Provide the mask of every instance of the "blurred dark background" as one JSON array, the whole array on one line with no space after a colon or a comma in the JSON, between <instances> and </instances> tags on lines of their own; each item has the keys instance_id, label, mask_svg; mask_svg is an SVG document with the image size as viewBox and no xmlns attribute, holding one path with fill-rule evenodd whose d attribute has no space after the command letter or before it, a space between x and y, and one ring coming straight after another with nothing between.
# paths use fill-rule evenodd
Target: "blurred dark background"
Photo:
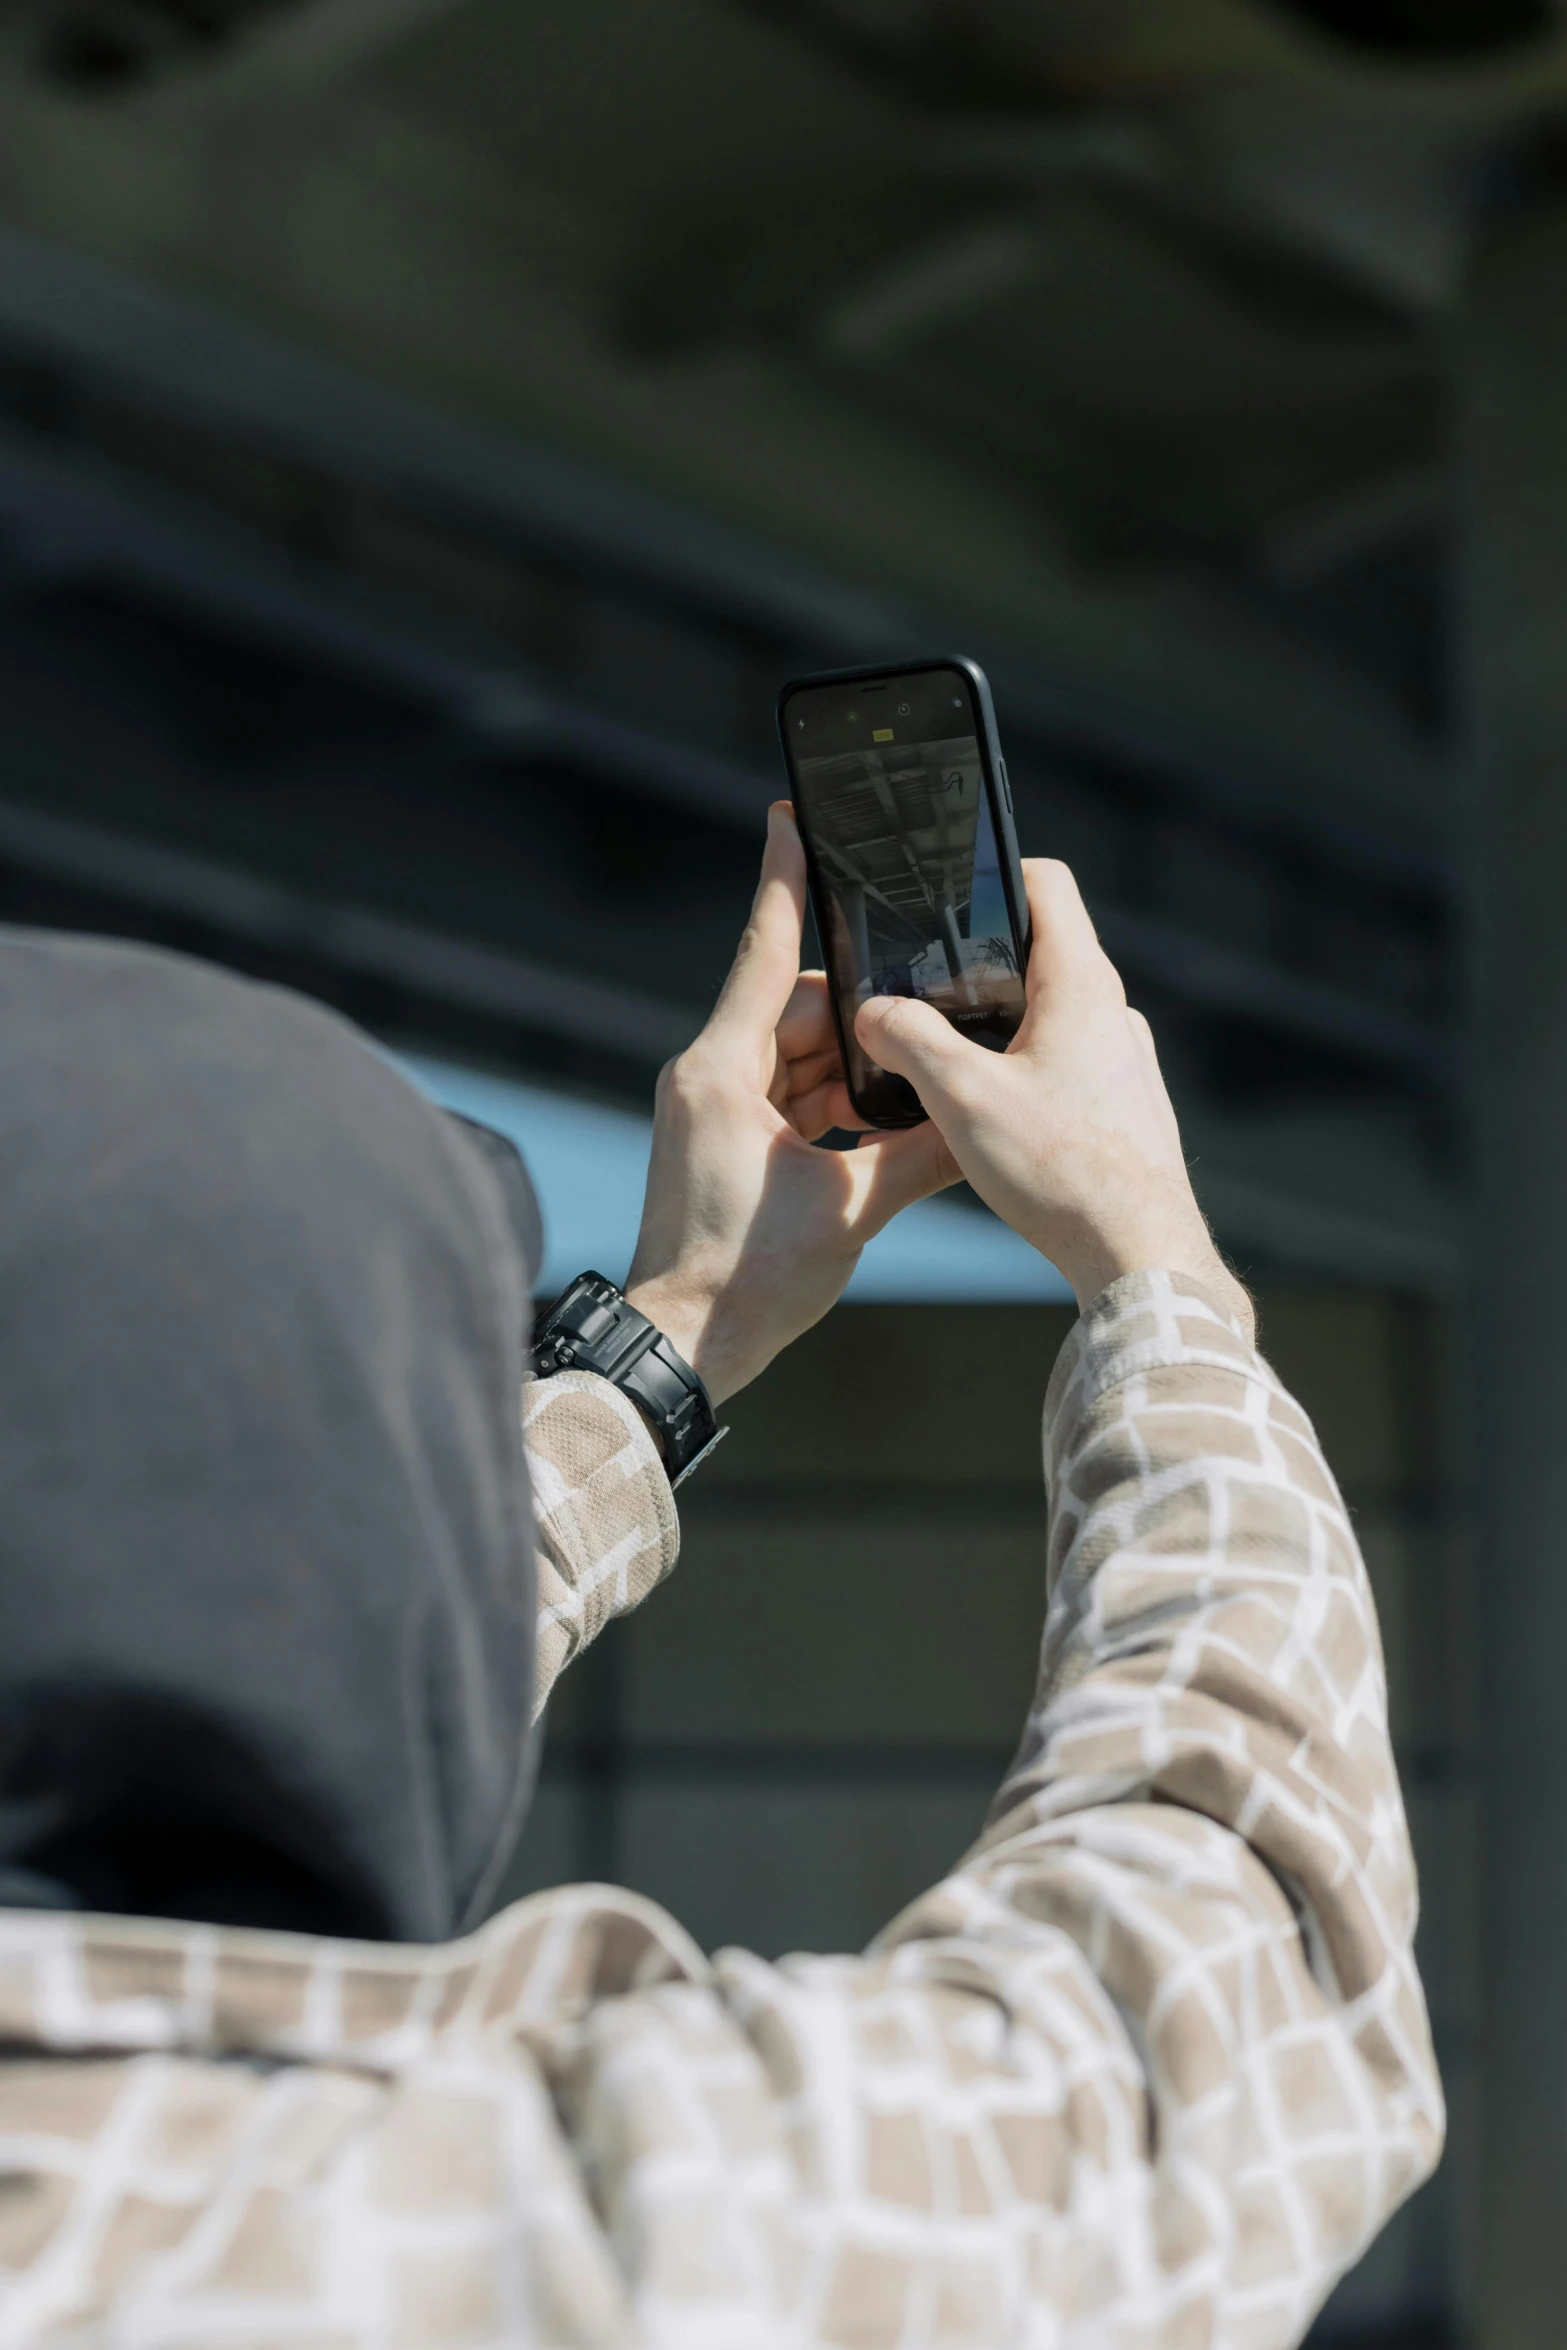
<instances>
[{"instance_id":1,"label":"blurred dark background","mask_svg":"<svg viewBox=\"0 0 1567 2350\"><path fill-rule=\"evenodd\" d=\"M1454 2120L1449 2159L1324 2316L1324 2341L1541 2350L1567 2336L1566 1664L1562 1183L1567 1174L1567 806L1567 26L1552 0L322 0L16 0L0 13L0 919L102 928L172 943L314 990L409 1051L568 1099L645 1113L656 1066L699 1025L744 914L776 762L772 698L801 669L951 648L991 671L1027 850L1066 856L1162 1045L1206 1207L1262 1301L1265 1345L1318 1420L1359 1521L1384 1614L1395 1720L1425 1882L1424 1960ZM1069 1313L954 1276L850 1302L734 1406L735 1434L690 1492L681 1574L564 1687L514 1886L614 1875L667 1899L701 1938L778 1949L859 1943L964 1848L1006 1757L1032 1678L1042 1599L1037 1407Z\"/></svg>"}]
</instances>

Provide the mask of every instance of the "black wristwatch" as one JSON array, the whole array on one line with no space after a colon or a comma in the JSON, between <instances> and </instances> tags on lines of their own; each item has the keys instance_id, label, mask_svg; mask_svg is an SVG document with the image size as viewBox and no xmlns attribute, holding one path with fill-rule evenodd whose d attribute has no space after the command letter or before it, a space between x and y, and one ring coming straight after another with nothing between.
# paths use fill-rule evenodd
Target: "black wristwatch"
<instances>
[{"instance_id":1,"label":"black wristwatch","mask_svg":"<svg viewBox=\"0 0 1567 2350\"><path fill-rule=\"evenodd\" d=\"M595 1271L580 1274L537 1323L532 1344L531 1373L539 1380L573 1368L601 1375L632 1397L648 1420L660 1444L672 1486L678 1486L714 1448L728 1430L719 1426L702 1380L651 1321L630 1305L620 1290Z\"/></svg>"}]
</instances>

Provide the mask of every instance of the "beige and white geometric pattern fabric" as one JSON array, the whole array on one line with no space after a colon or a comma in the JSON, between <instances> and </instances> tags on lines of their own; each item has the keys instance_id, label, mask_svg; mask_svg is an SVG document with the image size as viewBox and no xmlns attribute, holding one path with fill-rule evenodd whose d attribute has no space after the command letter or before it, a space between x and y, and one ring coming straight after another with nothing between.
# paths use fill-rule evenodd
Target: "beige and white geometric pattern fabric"
<instances>
[{"instance_id":1,"label":"beige and white geometric pattern fabric","mask_svg":"<svg viewBox=\"0 0 1567 2350\"><path fill-rule=\"evenodd\" d=\"M1443 2110L1411 1948L1416 1899L1369 1590L1343 1508L1307 1422L1211 1297L1182 1276L1136 1275L1103 1294L1063 1348L1046 1405L1049 1606L1038 1695L1015 1763L971 1854L860 1957L707 1959L668 1916L625 1892L575 1886L522 1902L458 1945L417 1950L112 1920L0 1914L0 2341L99 2350L664 2350L1287 2350L1339 2274L1437 2158ZM550 1656L562 1658L669 1570L674 1512L646 1430L601 1383L574 1378L527 1402L549 1571Z\"/></svg>"},{"instance_id":2,"label":"beige and white geometric pattern fabric","mask_svg":"<svg viewBox=\"0 0 1567 2350\"><path fill-rule=\"evenodd\" d=\"M537 1716L561 1672L612 1618L639 1604L674 1567L679 1552L679 1526L674 1496L647 1427L634 1403L618 1389L590 1373L565 1372L524 1389L523 1419L538 1532L538 1622L535 1706Z\"/></svg>"}]
</instances>

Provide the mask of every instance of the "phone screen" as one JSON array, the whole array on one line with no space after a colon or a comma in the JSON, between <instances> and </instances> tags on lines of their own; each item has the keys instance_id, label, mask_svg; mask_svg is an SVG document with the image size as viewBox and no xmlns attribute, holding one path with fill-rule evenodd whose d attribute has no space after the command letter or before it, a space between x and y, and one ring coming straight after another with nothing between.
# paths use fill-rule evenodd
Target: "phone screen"
<instances>
[{"instance_id":1,"label":"phone screen","mask_svg":"<svg viewBox=\"0 0 1567 2350\"><path fill-rule=\"evenodd\" d=\"M781 717L803 829L811 856L821 939L845 1034L850 1091L864 1115L905 1121L919 1110L911 1089L875 1065L854 1040L854 1013L871 995L899 995L928 1001L977 1044L1003 1050L1021 1022L1025 1001L1018 943L985 769L972 684L961 670L938 667L910 674L802 687L787 699Z\"/></svg>"}]
</instances>

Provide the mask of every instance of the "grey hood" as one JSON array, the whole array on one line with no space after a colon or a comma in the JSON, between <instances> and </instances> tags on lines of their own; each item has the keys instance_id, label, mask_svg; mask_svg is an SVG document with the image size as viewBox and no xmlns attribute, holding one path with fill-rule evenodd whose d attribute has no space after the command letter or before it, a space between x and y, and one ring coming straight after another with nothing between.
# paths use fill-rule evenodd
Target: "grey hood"
<instances>
[{"instance_id":1,"label":"grey hood","mask_svg":"<svg viewBox=\"0 0 1567 2350\"><path fill-rule=\"evenodd\" d=\"M534 1563L519 1397L530 1283L515 1206L477 1139L428 1103L344 1022L307 1001L177 956L111 942L0 928L0 1900L423 1941L446 1938L482 1912L526 1805L534 1636Z\"/></svg>"}]
</instances>

